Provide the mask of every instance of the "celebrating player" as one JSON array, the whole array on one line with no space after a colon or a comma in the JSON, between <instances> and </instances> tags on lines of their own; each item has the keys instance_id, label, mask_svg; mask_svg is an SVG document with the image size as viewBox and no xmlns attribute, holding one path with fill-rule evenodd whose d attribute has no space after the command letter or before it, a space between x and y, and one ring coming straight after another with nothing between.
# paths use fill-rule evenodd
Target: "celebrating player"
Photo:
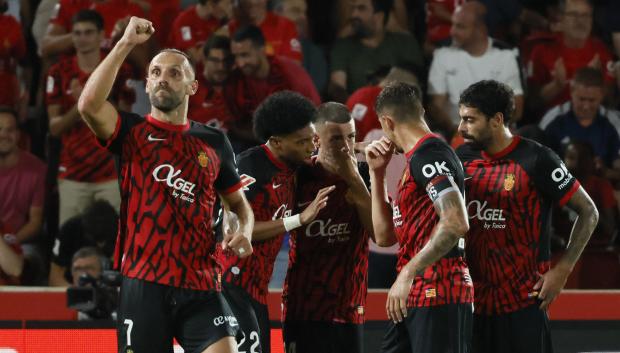
<instances>
[{"instance_id":1,"label":"celebrating player","mask_svg":"<svg viewBox=\"0 0 620 353\"><path fill-rule=\"evenodd\" d=\"M514 95L511 89L502 83L488 80L471 85L460 95L459 112L461 119L459 130L466 143L458 151L470 179L466 187L471 228L468 237L467 253L476 292L474 322L473 351L479 353L501 352L518 353L543 353L552 352L549 324L546 309L560 292L586 244L598 221L598 212L592 200L554 152L533 141L512 134L507 126L514 111ZM568 206L578 214L565 254L557 264L550 269L550 240L549 225L552 202Z\"/></svg>"},{"instance_id":2,"label":"celebrating player","mask_svg":"<svg viewBox=\"0 0 620 353\"><path fill-rule=\"evenodd\" d=\"M214 256L215 240L211 226L213 206L218 194L239 217L240 226L237 232L226 234L222 246L244 257L253 253L250 241L254 219L252 211L243 193L230 143L221 131L187 120L188 97L197 91L195 73L186 55L174 49L165 49L155 56L149 64L146 87L151 103L151 113L144 118L130 113L119 112L106 100L122 62L135 46L145 42L155 32L150 21L132 17L121 39L91 75L83 90L78 103L79 112L101 143L118 156L122 196L120 228L116 249L116 262L123 276L118 322L118 352L155 353L172 353L173 336L189 352L237 352L234 336L238 333L238 324L221 292L220 272Z\"/></svg>"},{"instance_id":3,"label":"celebrating player","mask_svg":"<svg viewBox=\"0 0 620 353\"><path fill-rule=\"evenodd\" d=\"M461 164L453 150L437 136L431 133L423 117L424 111L415 87L404 83L392 83L383 89L376 101L376 111L387 137L372 143L365 149L371 177L372 216L375 238L379 246L391 246L398 241L399 245L397 268L399 275L389 291L386 306L388 316L393 322L388 329L382 347L382 352L469 352L471 332L473 289L467 266L463 257L464 242L462 238L468 230L468 221L463 196L464 171ZM385 170L394 150L401 152L407 151L408 164L392 209L389 204L385 187Z\"/></svg>"},{"instance_id":4,"label":"celebrating player","mask_svg":"<svg viewBox=\"0 0 620 353\"><path fill-rule=\"evenodd\" d=\"M339 103L330 102L319 106L316 121L318 155L312 159L312 164L300 167L297 190L297 206L301 207L312 201L315 194L326 187L334 185L336 189L330 194L328 206L320 211L315 220L291 233L291 244L289 266L283 292L283 331L287 352L303 353L308 352L338 353L363 351L363 329L367 282L368 256L368 238L372 231L370 194L358 168L354 153L355 137L355 125L346 106Z\"/></svg>"},{"instance_id":5,"label":"celebrating player","mask_svg":"<svg viewBox=\"0 0 620 353\"><path fill-rule=\"evenodd\" d=\"M257 220L252 236L254 254L247 258L241 258L218 249L217 257L223 268L223 280L226 288L225 295L238 319L245 336L240 343L239 351L257 352L258 342L263 353L270 351L270 324L267 305L268 286L276 259L285 233L313 221L321 209L325 207L328 195L334 187L326 187L314 193L308 205L303 212L293 215L295 191L295 180L297 167L309 160L314 150L313 140L316 109L311 101L299 94L289 91L281 91L270 96L261 104L255 113L253 121L255 134L266 143L249 149L239 155L238 163L243 185Z\"/></svg>"}]
</instances>

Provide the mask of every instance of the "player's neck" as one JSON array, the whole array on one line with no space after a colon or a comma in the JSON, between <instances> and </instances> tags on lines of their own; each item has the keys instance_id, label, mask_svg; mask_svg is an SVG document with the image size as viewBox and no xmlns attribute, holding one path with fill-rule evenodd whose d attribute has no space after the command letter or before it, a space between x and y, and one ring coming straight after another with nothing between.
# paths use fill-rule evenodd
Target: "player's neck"
<instances>
[{"instance_id":1,"label":"player's neck","mask_svg":"<svg viewBox=\"0 0 620 353\"><path fill-rule=\"evenodd\" d=\"M269 142L271 141L267 141L265 144L265 145L270 152L273 157L278 161L290 167L290 164L286 162L284 158L279 154L277 149Z\"/></svg>"},{"instance_id":2,"label":"player's neck","mask_svg":"<svg viewBox=\"0 0 620 353\"><path fill-rule=\"evenodd\" d=\"M14 166L18 163L19 159L19 149L16 149L6 154L0 154L0 169L10 168Z\"/></svg>"},{"instance_id":3,"label":"player's neck","mask_svg":"<svg viewBox=\"0 0 620 353\"><path fill-rule=\"evenodd\" d=\"M266 56L265 56L261 59L261 63L256 73L255 77L259 79L263 79L267 78L270 72L270 64Z\"/></svg>"},{"instance_id":4,"label":"player's neck","mask_svg":"<svg viewBox=\"0 0 620 353\"><path fill-rule=\"evenodd\" d=\"M423 122L419 123L412 123L407 125L403 128L397 129L394 132L395 142L402 148L405 153L413 149L422 138L432 132L428 126Z\"/></svg>"},{"instance_id":5,"label":"player's neck","mask_svg":"<svg viewBox=\"0 0 620 353\"><path fill-rule=\"evenodd\" d=\"M482 39L478 41L473 42L472 44L464 48L463 49L470 55L474 57L479 57L485 54L488 49L489 43L488 37L485 36L483 41Z\"/></svg>"},{"instance_id":6,"label":"player's neck","mask_svg":"<svg viewBox=\"0 0 620 353\"><path fill-rule=\"evenodd\" d=\"M382 30L377 30L374 34L368 37L361 40L361 41L363 45L371 48L375 48L379 46L383 40L385 36L385 31L381 29Z\"/></svg>"},{"instance_id":7,"label":"player's neck","mask_svg":"<svg viewBox=\"0 0 620 353\"><path fill-rule=\"evenodd\" d=\"M499 153L505 150L513 141L514 137L508 128L504 128L501 132L499 132L489 145L485 148L485 152L490 155L494 155Z\"/></svg>"},{"instance_id":8,"label":"player's neck","mask_svg":"<svg viewBox=\"0 0 620 353\"><path fill-rule=\"evenodd\" d=\"M164 112L160 110L153 106L151 106L151 111L150 115L155 119L162 122L169 124L176 125L183 125L187 124L188 120L187 115L187 100L178 107L172 111L168 112Z\"/></svg>"},{"instance_id":9,"label":"player's neck","mask_svg":"<svg viewBox=\"0 0 620 353\"><path fill-rule=\"evenodd\" d=\"M100 62L101 60L101 54L99 50L94 50L84 53L77 53L77 60L79 68L84 72L89 73L93 72Z\"/></svg>"}]
</instances>

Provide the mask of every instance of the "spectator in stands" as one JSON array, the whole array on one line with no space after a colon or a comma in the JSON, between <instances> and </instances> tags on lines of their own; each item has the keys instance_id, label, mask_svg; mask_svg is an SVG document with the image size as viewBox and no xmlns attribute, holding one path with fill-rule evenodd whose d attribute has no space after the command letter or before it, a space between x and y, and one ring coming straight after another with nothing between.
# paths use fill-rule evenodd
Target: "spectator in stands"
<instances>
[{"instance_id":1,"label":"spectator in stands","mask_svg":"<svg viewBox=\"0 0 620 353\"><path fill-rule=\"evenodd\" d=\"M46 87L50 134L61 139L62 143L58 173L58 184L60 204L59 215L59 224L80 213L96 199L104 199L118 209L120 202L117 175L112 155L96 143L86 125L80 118L77 108L77 102L83 86L91 73L103 59L104 53L99 49L103 36L103 18L94 10L81 10L73 18L73 28L71 33L76 55L66 57L49 69ZM120 109L129 111L135 97L135 92L126 84L131 74L129 66L123 66L115 84L112 97Z\"/></svg>"},{"instance_id":2,"label":"spectator in stands","mask_svg":"<svg viewBox=\"0 0 620 353\"><path fill-rule=\"evenodd\" d=\"M561 104L570 99L569 84L578 69L587 66L600 69L604 72L606 82L614 83L614 78L608 69L611 65L612 55L606 46L599 40L591 36L593 10L591 4L586 0L565 0L560 7L562 16L560 26L561 32L557 34L554 41L536 46L532 51L528 65L528 79L532 92L531 97L540 97L544 106L548 109L556 105ZM532 100L532 104L540 104L540 101Z\"/></svg>"},{"instance_id":3,"label":"spectator in stands","mask_svg":"<svg viewBox=\"0 0 620 353\"><path fill-rule=\"evenodd\" d=\"M426 19L427 33L427 41L432 44L438 46L442 46L448 44L451 38L452 16L456 8L464 3L466 0L456 0L452 1L438 0L427 0L427 15Z\"/></svg>"},{"instance_id":4,"label":"spectator in stands","mask_svg":"<svg viewBox=\"0 0 620 353\"><path fill-rule=\"evenodd\" d=\"M26 92L27 87L21 87L18 77L17 72L18 65L23 65L26 54L26 45L21 26L16 18L6 13L8 9L8 5L7 0L0 0L0 98L0 105L17 109L22 97L22 93ZM23 74L21 78L23 84L27 83Z\"/></svg>"},{"instance_id":5,"label":"spectator in stands","mask_svg":"<svg viewBox=\"0 0 620 353\"><path fill-rule=\"evenodd\" d=\"M49 286L68 286L71 281L70 267L72 258L79 249L85 247L96 247L106 258L111 258L113 254L115 241L117 234L118 215L112 206L107 201L99 200L89 206L82 215L76 216L70 219L62 225L57 238L54 243L50 268L49 281Z\"/></svg>"},{"instance_id":6,"label":"spectator in stands","mask_svg":"<svg viewBox=\"0 0 620 353\"><path fill-rule=\"evenodd\" d=\"M571 84L571 100L551 109L542 119L539 126L545 133L548 145L558 153L562 153L568 143L572 141L582 141L587 142L592 146L596 161L597 173L609 179L614 183L620 181L620 112L607 109L602 106L605 87L605 81L601 71L590 67L584 67L577 71Z\"/></svg>"},{"instance_id":7,"label":"spectator in stands","mask_svg":"<svg viewBox=\"0 0 620 353\"><path fill-rule=\"evenodd\" d=\"M231 14L231 7L230 0L199 0L198 3L187 8L178 15L174 21L170 35L169 41L169 45L174 48L184 51L192 58L195 63L202 61L202 48L212 34L228 21Z\"/></svg>"},{"instance_id":8,"label":"spectator in stands","mask_svg":"<svg viewBox=\"0 0 620 353\"><path fill-rule=\"evenodd\" d=\"M449 138L453 135L460 121L457 102L462 91L470 85L481 80L490 79L496 80L508 85L514 90L516 110L514 116L515 121L520 119L523 105L523 95L517 50L509 48L504 44L488 36L487 29L484 22L485 10L484 5L478 2L468 2L457 8L452 17L452 27L451 32L452 46L435 50L429 73L428 84L428 91L430 96L429 109L431 126L441 131Z\"/></svg>"},{"instance_id":9,"label":"spectator in stands","mask_svg":"<svg viewBox=\"0 0 620 353\"><path fill-rule=\"evenodd\" d=\"M267 0L238 0L233 2L235 3L235 17L228 23L227 27L228 31L231 36L241 28L247 26L252 25L260 28L264 37L265 47L265 52L269 55L286 57L298 62L302 62L302 50L295 24L288 19L273 12L268 10L267 4Z\"/></svg>"},{"instance_id":10,"label":"spectator in stands","mask_svg":"<svg viewBox=\"0 0 620 353\"><path fill-rule=\"evenodd\" d=\"M225 82L228 78L231 72L233 59L230 50L230 41L227 36L213 35L206 43L203 48L204 64L202 75L197 75L197 79L199 83L197 92L189 98L188 116L192 120L199 122L227 131L229 127L228 124L234 120L226 103L223 90Z\"/></svg>"},{"instance_id":11,"label":"spectator in stands","mask_svg":"<svg viewBox=\"0 0 620 353\"><path fill-rule=\"evenodd\" d=\"M17 144L19 135L16 113L7 107L1 107L0 112L0 227L2 231L0 235L13 239L20 243L31 240L40 233L43 222L43 210L46 167L44 163L31 154L19 148Z\"/></svg>"},{"instance_id":12,"label":"spectator in stands","mask_svg":"<svg viewBox=\"0 0 620 353\"><path fill-rule=\"evenodd\" d=\"M101 277L109 262L108 258L102 254L98 248L94 247L83 247L75 252L71 259L71 268L72 284L75 286L79 286L79 278L84 275L97 279Z\"/></svg>"},{"instance_id":13,"label":"spectator in stands","mask_svg":"<svg viewBox=\"0 0 620 353\"><path fill-rule=\"evenodd\" d=\"M614 195L614 191L613 187L609 181L596 175L596 170L594 160L595 155L592 146L586 142L570 142L566 148L564 155L564 161L567 168L579 181L596 205L599 212L599 221L596 229L588 245L609 245L616 230L617 201ZM576 215L575 213L563 209L564 214L558 215L560 219L555 223L556 234L563 236L566 241ZM558 227L558 223L564 224Z\"/></svg>"},{"instance_id":14,"label":"spectator in stands","mask_svg":"<svg viewBox=\"0 0 620 353\"><path fill-rule=\"evenodd\" d=\"M423 67L423 58L419 45L414 37L409 34L385 32L385 26L391 6L390 1L374 0L353 0L352 9L350 19L354 34L349 37L338 40L333 46L331 54L331 68L330 81L327 92L332 99L339 102L345 102L349 94L367 84L367 75L382 67L389 67L399 64L409 63L419 67Z\"/></svg>"},{"instance_id":15,"label":"spectator in stands","mask_svg":"<svg viewBox=\"0 0 620 353\"><path fill-rule=\"evenodd\" d=\"M324 93L326 89L327 85L328 68L325 54L322 48L313 43L309 36L310 36L308 25L307 8L307 4L306 0L281 0L276 10L278 13L294 22L296 26L299 40L301 45L303 56L303 66L311 77L319 93Z\"/></svg>"},{"instance_id":16,"label":"spectator in stands","mask_svg":"<svg viewBox=\"0 0 620 353\"><path fill-rule=\"evenodd\" d=\"M229 136L237 153L258 143L252 131L252 113L265 98L276 91L285 90L290 90L298 92L318 105L321 100L309 76L302 67L289 58L278 56L269 56L266 51L264 38L260 29L255 26L248 26L239 29L232 38L231 50L235 60L236 67L225 87L225 96L235 119L230 125Z\"/></svg>"}]
</instances>

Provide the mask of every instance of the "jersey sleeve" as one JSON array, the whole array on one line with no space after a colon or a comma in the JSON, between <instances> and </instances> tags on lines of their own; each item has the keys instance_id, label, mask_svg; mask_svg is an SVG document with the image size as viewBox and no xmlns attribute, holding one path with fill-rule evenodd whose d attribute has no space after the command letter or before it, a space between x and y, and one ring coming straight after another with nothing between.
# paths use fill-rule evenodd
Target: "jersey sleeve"
<instances>
[{"instance_id":1,"label":"jersey sleeve","mask_svg":"<svg viewBox=\"0 0 620 353\"><path fill-rule=\"evenodd\" d=\"M238 173L239 173L245 194L249 202L252 203L256 196L259 192L264 182L262 179L262 175L256 166L258 162L252 155L246 155L242 153L239 157L238 162Z\"/></svg>"},{"instance_id":2,"label":"jersey sleeve","mask_svg":"<svg viewBox=\"0 0 620 353\"><path fill-rule=\"evenodd\" d=\"M242 187L241 181L238 172L234 153L231 145L226 135L220 131L219 134L221 139L218 146L214 146L218 152L221 160L220 170L214 184L215 188L220 192L224 194L228 194L238 190Z\"/></svg>"},{"instance_id":3,"label":"jersey sleeve","mask_svg":"<svg viewBox=\"0 0 620 353\"><path fill-rule=\"evenodd\" d=\"M48 70L48 74L46 80L45 88L46 96L46 105L62 104L62 93L61 82L62 78L59 66L55 65Z\"/></svg>"},{"instance_id":4,"label":"jersey sleeve","mask_svg":"<svg viewBox=\"0 0 620 353\"><path fill-rule=\"evenodd\" d=\"M112 136L108 140L104 140L98 139L97 140L102 147L107 148L111 152L116 155L121 155L122 151L123 143L126 137L134 126L144 121L143 118L136 114L119 111L119 114L114 132Z\"/></svg>"},{"instance_id":5,"label":"jersey sleeve","mask_svg":"<svg viewBox=\"0 0 620 353\"><path fill-rule=\"evenodd\" d=\"M550 198L561 206L565 205L581 185L577 180L568 170L558 155L548 148L541 146L540 150L536 152L537 157L534 170L531 176L536 187L542 194Z\"/></svg>"},{"instance_id":6,"label":"jersey sleeve","mask_svg":"<svg viewBox=\"0 0 620 353\"><path fill-rule=\"evenodd\" d=\"M425 189L430 199L434 202L440 197L449 192L454 191L462 193L462 191L457 188L463 185L463 169L450 147L432 143L423 146L416 151L409 161L409 167L411 175L418 186Z\"/></svg>"}]
</instances>

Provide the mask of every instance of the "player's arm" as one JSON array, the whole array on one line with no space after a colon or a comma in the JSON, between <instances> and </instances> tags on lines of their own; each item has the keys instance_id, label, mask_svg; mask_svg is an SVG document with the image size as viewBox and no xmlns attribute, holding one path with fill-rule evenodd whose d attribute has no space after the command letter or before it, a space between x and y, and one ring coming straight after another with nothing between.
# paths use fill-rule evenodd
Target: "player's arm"
<instances>
[{"instance_id":1,"label":"player's arm","mask_svg":"<svg viewBox=\"0 0 620 353\"><path fill-rule=\"evenodd\" d=\"M372 224L375 241L380 247L388 247L394 245L397 241L395 234L392 216L392 209L388 197L385 175L387 166L394 151L394 147L388 139L384 137L381 139L373 142L367 146L365 150L366 160L369 166L371 185L371 214Z\"/></svg>"},{"instance_id":2,"label":"player's arm","mask_svg":"<svg viewBox=\"0 0 620 353\"><path fill-rule=\"evenodd\" d=\"M113 135L116 125L118 117L118 113L115 107L107 101L115 81L117 75L122 64L128 55L135 46L144 42L153 34L154 30L150 21L136 17L132 17L122 37L117 43L109 54L98 66L89 78L83 90L78 103L78 109L82 117L97 137L103 140L107 140Z\"/></svg>"},{"instance_id":3,"label":"player's arm","mask_svg":"<svg viewBox=\"0 0 620 353\"><path fill-rule=\"evenodd\" d=\"M43 58L49 58L54 55L69 51L73 48L72 34L67 32L63 27L55 23L50 23L47 28L46 32L41 42L40 53Z\"/></svg>"},{"instance_id":4,"label":"player's arm","mask_svg":"<svg viewBox=\"0 0 620 353\"><path fill-rule=\"evenodd\" d=\"M546 273L541 275L537 284L535 285L534 290L539 290L538 298L542 300L541 309L546 309L551 302L559 295L575 265L582 253L596 227L599 217L599 213L594 203L582 186L578 188L568 201L567 206L571 209L576 212L578 216L573 226L567 247L563 255L556 265Z\"/></svg>"},{"instance_id":5,"label":"player's arm","mask_svg":"<svg viewBox=\"0 0 620 353\"><path fill-rule=\"evenodd\" d=\"M229 248L233 250L236 255L243 258L249 256L253 251L251 243L254 224L254 215L250 205L245 196L243 191L240 189L233 192L225 194L220 194L220 198L223 204L225 210L229 210L237 215L238 221L238 227L225 232L222 247L225 250Z\"/></svg>"},{"instance_id":6,"label":"player's arm","mask_svg":"<svg viewBox=\"0 0 620 353\"><path fill-rule=\"evenodd\" d=\"M268 221L259 221L255 222L254 229L252 236L252 240L257 241L266 240L277 236L312 222L317 216L320 210L326 206L328 198L328 194L332 192L335 188L335 186L331 186L320 189L315 198L302 212L292 216L281 219Z\"/></svg>"},{"instance_id":7,"label":"player's arm","mask_svg":"<svg viewBox=\"0 0 620 353\"><path fill-rule=\"evenodd\" d=\"M23 255L16 252L6 241L2 235L0 235L0 270L1 270L8 275L13 277L17 277L21 276L23 270L24 264L24 259Z\"/></svg>"}]
</instances>

